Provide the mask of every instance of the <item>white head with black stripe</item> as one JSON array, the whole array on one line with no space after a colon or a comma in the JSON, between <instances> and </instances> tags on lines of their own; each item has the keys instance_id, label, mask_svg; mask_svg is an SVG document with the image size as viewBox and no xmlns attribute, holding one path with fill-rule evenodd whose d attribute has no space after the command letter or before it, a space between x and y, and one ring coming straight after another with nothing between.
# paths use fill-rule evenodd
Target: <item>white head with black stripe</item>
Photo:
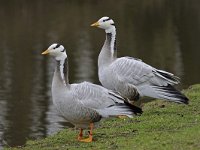
<instances>
[{"instance_id":1,"label":"white head with black stripe","mask_svg":"<svg viewBox=\"0 0 200 150\"><path fill-rule=\"evenodd\" d=\"M101 18L96 22L92 24L91 25L91 26L101 28L105 30L107 32L105 33L109 33L112 32L113 28L115 31L114 21L108 17L103 17Z\"/></svg>"},{"instance_id":2,"label":"white head with black stripe","mask_svg":"<svg viewBox=\"0 0 200 150\"><path fill-rule=\"evenodd\" d=\"M53 44L50 46L48 46L50 47L41 54L45 55L48 54L54 57L55 57L56 60L59 61L65 60L67 57L66 50L63 45L57 44L59 43L55 43Z\"/></svg>"}]
</instances>

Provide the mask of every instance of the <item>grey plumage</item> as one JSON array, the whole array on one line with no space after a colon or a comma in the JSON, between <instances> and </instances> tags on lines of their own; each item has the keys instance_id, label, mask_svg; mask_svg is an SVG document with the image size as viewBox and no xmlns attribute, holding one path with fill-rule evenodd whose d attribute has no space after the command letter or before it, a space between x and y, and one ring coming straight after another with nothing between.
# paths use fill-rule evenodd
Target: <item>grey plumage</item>
<instances>
[{"instance_id":1,"label":"grey plumage","mask_svg":"<svg viewBox=\"0 0 200 150\"><path fill-rule=\"evenodd\" d=\"M125 57L117 58L116 53L116 29L114 25L114 21L108 17L103 17L95 23L90 26L95 26L104 29L106 33L106 39L99 55L98 60L98 71L99 79L103 86L109 89L117 91L123 96L133 100L136 99L138 92L140 98L147 97L157 98L175 102L179 103L183 103L188 104L188 98L172 86L180 83L179 78L175 76L171 73L161 70L159 70L141 61L142 60L131 57ZM107 19L108 21L102 21Z\"/></svg>"}]
</instances>

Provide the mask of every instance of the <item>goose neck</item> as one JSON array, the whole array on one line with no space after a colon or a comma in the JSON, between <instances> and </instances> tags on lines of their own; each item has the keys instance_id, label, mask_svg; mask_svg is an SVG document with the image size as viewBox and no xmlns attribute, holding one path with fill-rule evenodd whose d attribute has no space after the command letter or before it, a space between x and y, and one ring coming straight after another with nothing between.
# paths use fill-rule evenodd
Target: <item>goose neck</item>
<instances>
[{"instance_id":1,"label":"goose neck","mask_svg":"<svg viewBox=\"0 0 200 150\"><path fill-rule=\"evenodd\" d=\"M65 85L63 86L68 86L69 85L68 72L68 62L67 58L62 60L58 60L56 61L57 63L56 70L58 74L59 80Z\"/></svg>"},{"instance_id":2,"label":"goose neck","mask_svg":"<svg viewBox=\"0 0 200 150\"><path fill-rule=\"evenodd\" d=\"M98 66L99 70L100 70L114 61L117 56L116 41L116 30L114 26L112 26L112 27L106 30L105 29L106 34L106 38L103 46L99 55L98 60Z\"/></svg>"},{"instance_id":3,"label":"goose neck","mask_svg":"<svg viewBox=\"0 0 200 150\"><path fill-rule=\"evenodd\" d=\"M105 30L106 34L106 39L108 43L109 47L112 57L115 57L116 51L117 53L116 42L116 30L115 26L110 27L109 29Z\"/></svg>"}]
</instances>

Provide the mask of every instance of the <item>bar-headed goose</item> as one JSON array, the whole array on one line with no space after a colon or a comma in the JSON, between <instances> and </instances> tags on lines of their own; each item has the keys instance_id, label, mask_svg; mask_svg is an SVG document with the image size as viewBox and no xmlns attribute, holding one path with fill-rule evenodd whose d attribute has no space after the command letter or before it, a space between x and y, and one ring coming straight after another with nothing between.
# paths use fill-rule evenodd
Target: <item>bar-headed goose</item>
<instances>
[{"instance_id":1,"label":"bar-headed goose","mask_svg":"<svg viewBox=\"0 0 200 150\"><path fill-rule=\"evenodd\" d=\"M118 91L121 95L130 99L134 100L135 94L135 88L138 91L140 99L147 96L148 97L162 99L179 103L183 103L188 104L188 98L172 86L179 83L179 78L175 76L171 73L161 70L159 70L145 63L138 59L131 57L123 57L117 58L116 37L116 28L113 20L108 17L103 17L91 25L92 26L101 28L105 30L106 34L106 39L99 55L98 60L98 73L99 79L103 86L109 89Z\"/></svg>"},{"instance_id":2,"label":"bar-headed goose","mask_svg":"<svg viewBox=\"0 0 200 150\"><path fill-rule=\"evenodd\" d=\"M54 57L57 63L54 74L53 78L52 87L52 95L53 103L58 110L65 119L73 124L78 128L80 128L80 132L78 138L79 141L88 142L92 142L92 132L93 128L97 122L99 122L102 118L113 117L122 116L120 115L131 117L138 113L142 113L141 109L133 106L125 102L125 99L116 93L101 86L93 84L88 82L84 82L75 84L70 84L68 78L68 64L66 50L62 45L58 44L52 44L46 51L41 54L48 54ZM90 127L89 138L85 139L82 139L82 133L83 129L86 129Z\"/></svg>"}]
</instances>

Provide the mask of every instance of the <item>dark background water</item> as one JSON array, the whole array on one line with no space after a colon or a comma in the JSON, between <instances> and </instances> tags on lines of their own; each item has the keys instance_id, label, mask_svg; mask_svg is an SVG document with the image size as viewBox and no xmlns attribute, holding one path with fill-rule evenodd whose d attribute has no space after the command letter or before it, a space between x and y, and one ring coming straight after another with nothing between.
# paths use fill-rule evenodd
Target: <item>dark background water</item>
<instances>
[{"instance_id":1,"label":"dark background water","mask_svg":"<svg viewBox=\"0 0 200 150\"><path fill-rule=\"evenodd\" d=\"M51 58L42 56L40 53L53 43L57 42L62 44L66 47L69 59L70 75L70 82L90 81L95 83L99 83L97 75L97 58L100 50L105 38L105 34L103 30L93 28L89 25L103 16L108 16L114 19L117 29L117 37L118 55L121 56L127 55L137 57L150 64L160 69L166 70L175 74L181 78L182 82L179 88L185 88L192 84L200 82L199 76L200 72L200 0L125 0L121 1L117 0L103 0L99 1L91 0L9 0L0 0L0 141L1 145L11 145L9 146L23 145L27 139L32 139L45 137L50 134L54 133L60 129L67 126L64 120L57 113L52 105L51 94L51 84L54 67L54 62Z\"/></svg>"}]
</instances>

